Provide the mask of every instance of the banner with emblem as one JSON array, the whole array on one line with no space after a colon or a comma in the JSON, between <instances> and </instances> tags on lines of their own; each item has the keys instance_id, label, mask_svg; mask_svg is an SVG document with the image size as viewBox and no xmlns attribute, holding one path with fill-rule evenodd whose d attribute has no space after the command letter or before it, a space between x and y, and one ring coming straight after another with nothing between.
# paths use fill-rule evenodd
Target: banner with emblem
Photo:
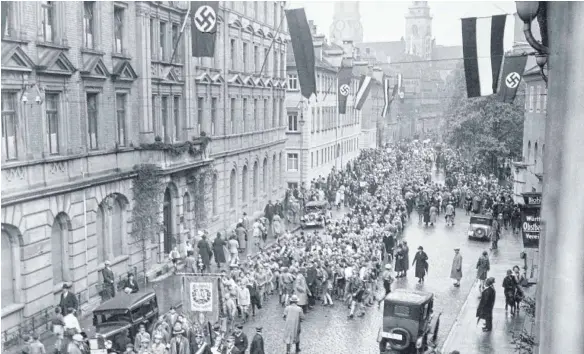
<instances>
[{"instance_id":1,"label":"banner with emblem","mask_svg":"<svg viewBox=\"0 0 584 354\"><path fill-rule=\"evenodd\" d=\"M191 30L192 38L192 57L213 57L215 52L215 45L218 22L218 6L219 2L215 1L192 1L190 11L192 18Z\"/></svg>"},{"instance_id":2,"label":"banner with emblem","mask_svg":"<svg viewBox=\"0 0 584 354\"><path fill-rule=\"evenodd\" d=\"M504 57L503 70L498 96L501 102L512 103L515 97L524 72L527 61L527 56L521 55L509 55Z\"/></svg>"},{"instance_id":3,"label":"banner with emblem","mask_svg":"<svg viewBox=\"0 0 584 354\"><path fill-rule=\"evenodd\" d=\"M220 302L219 276L182 275L182 301L184 313L193 324L203 325L209 322L214 323L218 322L221 307Z\"/></svg>"},{"instance_id":4,"label":"banner with emblem","mask_svg":"<svg viewBox=\"0 0 584 354\"><path fill-rule=\"evenodd\" d=\"M352 67L346 66L342 66L338 74L338 88L337 92L338 110L339 114L346 114L346 110L347 100L350 93L350 87L352 75Z\"/></svg>"}]
</instances>

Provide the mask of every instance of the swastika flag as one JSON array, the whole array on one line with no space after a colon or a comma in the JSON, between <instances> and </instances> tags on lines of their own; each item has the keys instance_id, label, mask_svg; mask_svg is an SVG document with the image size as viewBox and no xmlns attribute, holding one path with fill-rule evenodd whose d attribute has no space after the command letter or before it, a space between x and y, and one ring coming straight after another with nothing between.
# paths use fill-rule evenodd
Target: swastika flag
<instances>
[{"instance_id":1,"label":"swastika flag","mask_svg":"<svg viewBox=\"0 0 584 354\"><path fill-rule=\"evenodd\" d=\"M508 55L504 57L503 69L498 96L501 102L512 103L515 97L524 73L527 60L527 56Z\"/></svg>"},{"instance_id":2,"label":"swastika flag","mask_svg":"<svg viewBox=\"0 0 584 354\"><path fill-rule=\"evenodd\" d=\"M351 93L351 91L352 67L350 66L344 66L348 64L343 63L340 69L337 77L338 85L337 95L338 107L338 114L346 114L346 109L348 97Z\"/></svg>"},{"instance_id":3,"label":"swastika flag","mask_svg":"<svg viewBox=\"0 0 584 354\"><path fill-rule=\"evenodd\" d=\"M191 28L192 34L192 57L213 57L215 52L215 45L218 22L218 1L191 1L191 7L190 11L192 20Z\"/></svg>"}]
</instances>

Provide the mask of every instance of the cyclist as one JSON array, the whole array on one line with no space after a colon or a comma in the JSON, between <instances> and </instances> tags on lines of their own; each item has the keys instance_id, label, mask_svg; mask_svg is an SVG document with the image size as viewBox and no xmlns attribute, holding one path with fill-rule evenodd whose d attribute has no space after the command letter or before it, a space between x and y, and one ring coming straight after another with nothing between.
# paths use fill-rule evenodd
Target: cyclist
<instances>
[{"instance_id":1,"label":"cyclist","mask_svg":"<svg viewBox=\"0 0 584 354\"><path fill-rule=\"evenodd\" d=\"M445 217L447 224L454 225L454 222L455 210L452 204L453 203L449 201L446 207L445 213Z\"/></svg>"}]
</instances>

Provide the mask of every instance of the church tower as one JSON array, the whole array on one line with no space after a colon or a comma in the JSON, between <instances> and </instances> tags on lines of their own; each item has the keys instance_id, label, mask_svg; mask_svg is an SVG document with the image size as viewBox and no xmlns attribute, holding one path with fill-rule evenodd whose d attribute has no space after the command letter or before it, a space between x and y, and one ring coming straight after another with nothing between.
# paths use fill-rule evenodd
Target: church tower
<instances>
[{"instance_id":1,"label":"church tower","mask_svg":"<svg viewBox=\"0 0 584 354\"><path fill-rule=\"evenodd\" d=\"M427 1L413 1L408 9L408 13L405 15L406 23L405 35L406 47L406 53L426 59L431 59L432 55L432 17L430 14L430 9Z\"/></svg>"},{"instance_id":2,"label":"church tower","mask_svg":"<svg viewBox=\"0 0 584 354\"><path fill-rule=\"evenodd\" d=\"M333 21L330 30L330 41L341 46L344 41L351 41L355 44L363 42L363 28L361 22L359 8L359 2L355 1L336 1L334 5Z\"/></svg>"}]
</instances>

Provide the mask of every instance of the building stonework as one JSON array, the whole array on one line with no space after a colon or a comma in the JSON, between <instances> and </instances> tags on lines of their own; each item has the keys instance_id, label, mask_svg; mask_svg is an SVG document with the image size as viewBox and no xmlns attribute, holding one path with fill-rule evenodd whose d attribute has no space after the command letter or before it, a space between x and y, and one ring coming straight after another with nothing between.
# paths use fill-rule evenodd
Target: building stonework
<instances>
[{"instance_id":1,"label":"building stonework","mask_svg":"<svg viewBox=\"0 0 584 354\"><path fill-rule=\"evenodd\" d=\"M182 251L185 239L194 236L199 228L214 232L229 229L243 211L252 215L284 192L285 135L284 102L286 87L285 65L287 38L282 2L227 2L220 5L215 58L191 59L190 20L178 41L187 6L187 2L2 2L8 9L6 32L2 33L2 124L6 129L2 143L2 329L14 334L17 324L30 320L57 303L62 283L71 283L83 310L89 310L100 302L101 268L108 259L117 277L132 272L152 277L166 269L168 251L176 246ZM144 245L132 236L133 191L138 164L156 165L163 188L158 218L166 230ZM174 152L185 141L191 141L196 153ZM212 140L204 150L203 132ZM259 75L264 56L268 58L263 73ZM243 43L247 43L248 54L243 56ZM275 39L270 53L264 52Z\"/></svg>"}]
</instances>

